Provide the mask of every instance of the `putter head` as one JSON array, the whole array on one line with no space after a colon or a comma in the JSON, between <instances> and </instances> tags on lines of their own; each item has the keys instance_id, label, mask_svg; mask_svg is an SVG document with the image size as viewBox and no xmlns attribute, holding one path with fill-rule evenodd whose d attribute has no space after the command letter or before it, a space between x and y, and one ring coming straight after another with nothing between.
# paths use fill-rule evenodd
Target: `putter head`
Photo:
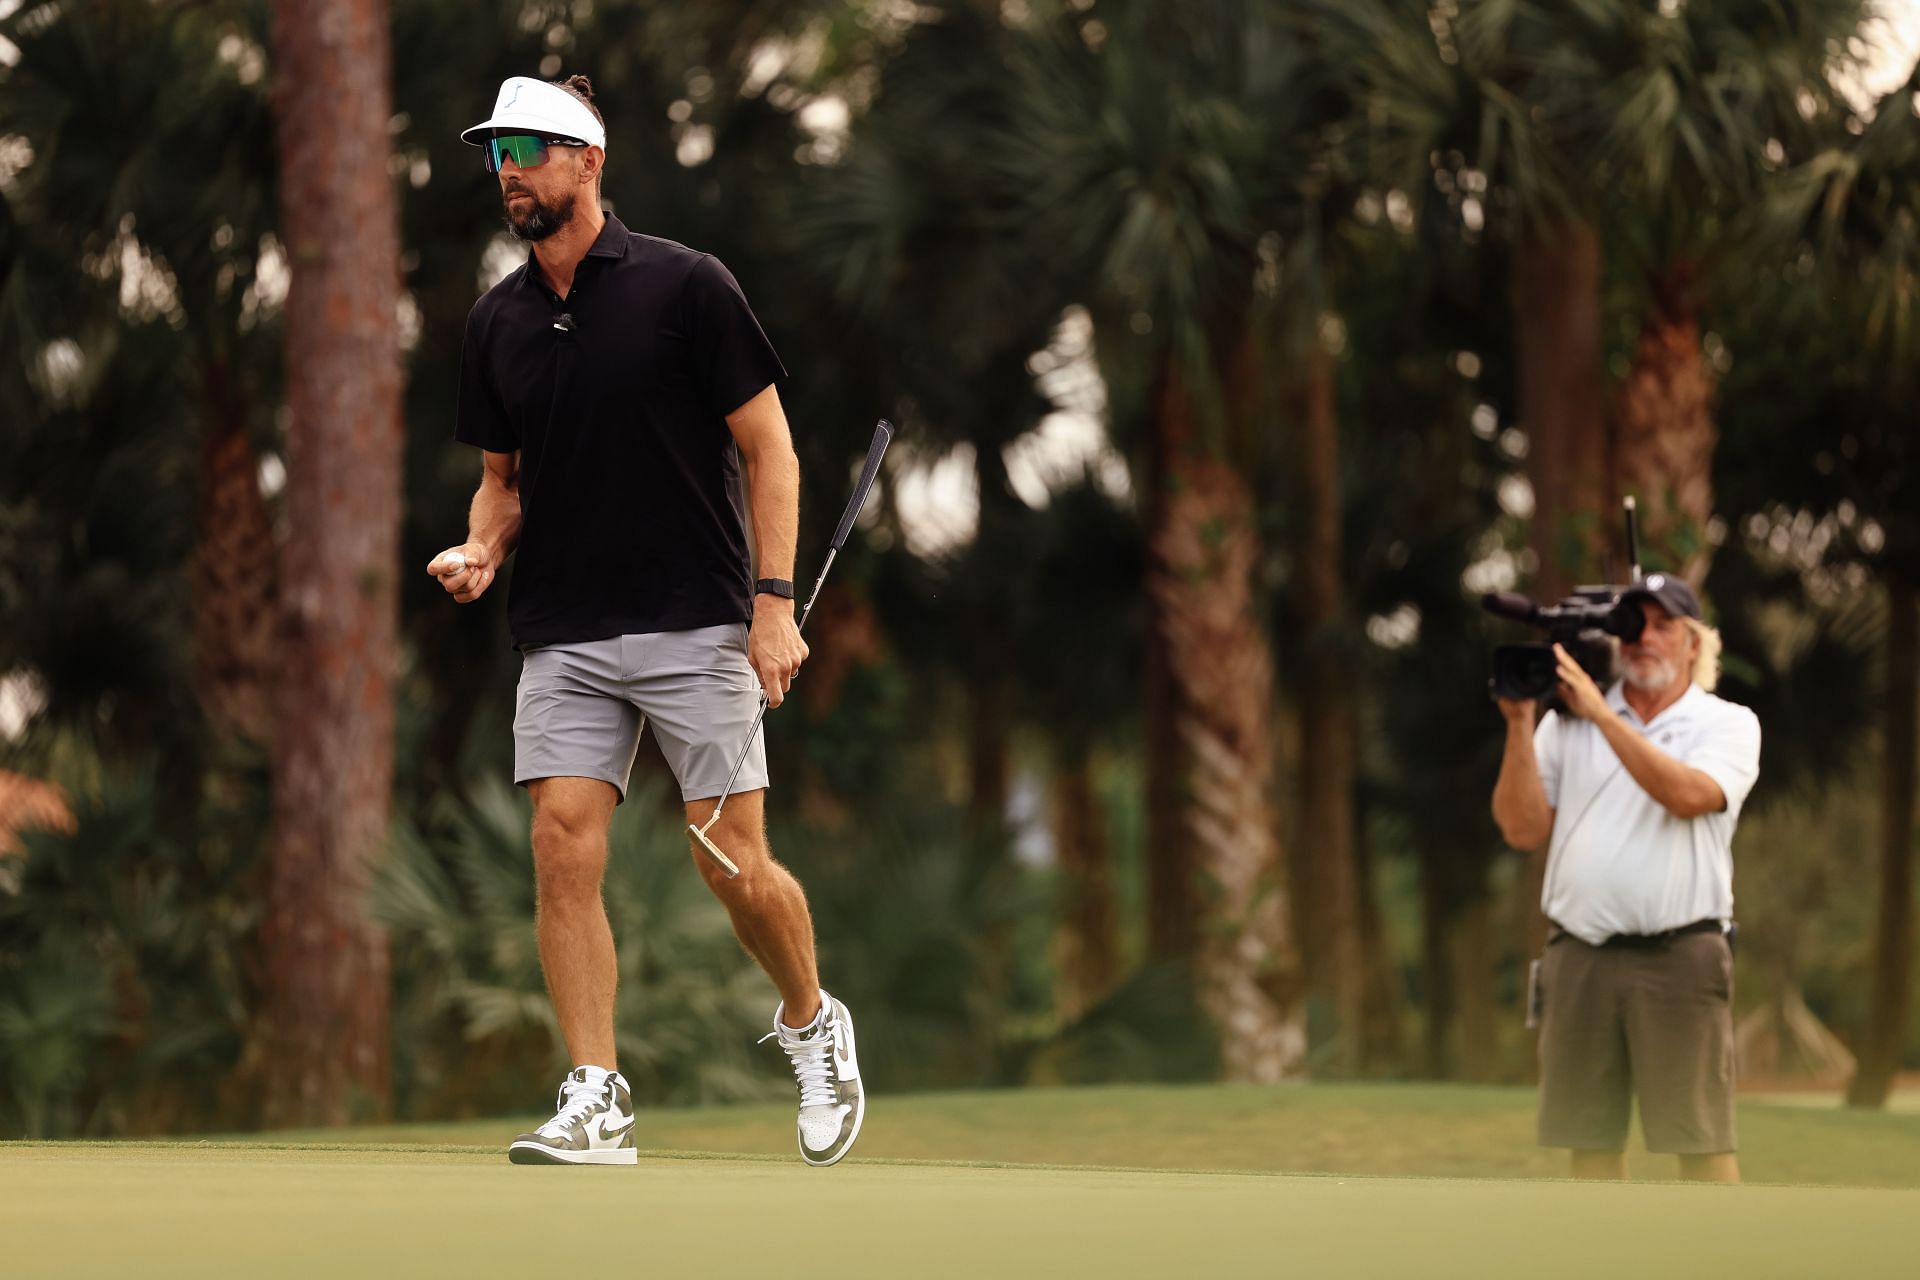
<instances>
[{"instance_id":1,"label":"putter head","mask_svg":"<svg viewBox=\"0 0 1920 1280\"><path fill-rule=\"evenodd\" d=\"M701 829L689 823L689 830L693 837L724 870L730 879L739 876L739 867L727 857L709 838Z\"/></svg>"}]
</instances>

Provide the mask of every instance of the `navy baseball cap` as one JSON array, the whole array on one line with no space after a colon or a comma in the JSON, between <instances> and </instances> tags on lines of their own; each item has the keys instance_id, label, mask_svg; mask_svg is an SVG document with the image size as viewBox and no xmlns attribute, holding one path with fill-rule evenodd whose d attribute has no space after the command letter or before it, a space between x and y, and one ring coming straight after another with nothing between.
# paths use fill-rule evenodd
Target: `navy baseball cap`
<instances>
[{"instance_id":1,"label":"navy baseball cap","mask_svg":"<svg viewBox=\"0 0 1920 1280\"><path fill-rule=\"evenodd\" d=\"M1652 600L1672 616L1703 620L1703 614L1696 594L1683 579L1669 575L1656 573L1650 575L1624 593L1621 599L1625 602L1635 602L1641 600Z\"/></svg>"}]
</instances>

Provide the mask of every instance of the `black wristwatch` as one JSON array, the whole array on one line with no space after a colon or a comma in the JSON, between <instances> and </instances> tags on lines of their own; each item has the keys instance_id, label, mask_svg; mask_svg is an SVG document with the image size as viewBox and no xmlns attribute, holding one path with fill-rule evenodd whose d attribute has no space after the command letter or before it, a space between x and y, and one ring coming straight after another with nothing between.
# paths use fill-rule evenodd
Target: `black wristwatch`
<instances>
[{"instance_id":1,"label":"black wristwatch","mask_svg":"<svg viewBox=\"0 0 1920 1280\"><path fill-rule=\"evenodd\" d=\"M790 600L794 599L795 595L794 585L790 580L778 578L762 578L755 581L755 594L767 594Z\"/></svg>"}]
</instances>

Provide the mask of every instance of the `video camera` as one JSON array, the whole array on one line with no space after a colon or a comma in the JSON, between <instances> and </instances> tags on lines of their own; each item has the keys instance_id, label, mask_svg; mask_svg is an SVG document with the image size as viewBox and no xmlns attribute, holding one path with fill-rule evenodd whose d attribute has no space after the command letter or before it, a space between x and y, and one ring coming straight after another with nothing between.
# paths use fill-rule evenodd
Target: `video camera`
<instances>
[{"instance_id":1,"label":"video camera","mask_svg":"<svg viewBox=\"0 0 1920 1280\"><path fill-rule=\"evenodd\" d=\"M1612 638L1629 644L1641 637L1645 618L1637 603L1623 600L1625 593L1641 583L1643 577L1638 559L1635 501L1629 496L1623 502L1631 585L1579 586L1557 605L1542 605L1517 593L1497 592L1484 594L1480 603L1488 612L1545 629L1548 639L1546 643L1500 645L1493 651L1490 689L1497 698L1536 699L1553 695L1558 683L1553 645L1560 644L1603 689L1614 679L1615 649Z\"/></svg>"}]
</instances>

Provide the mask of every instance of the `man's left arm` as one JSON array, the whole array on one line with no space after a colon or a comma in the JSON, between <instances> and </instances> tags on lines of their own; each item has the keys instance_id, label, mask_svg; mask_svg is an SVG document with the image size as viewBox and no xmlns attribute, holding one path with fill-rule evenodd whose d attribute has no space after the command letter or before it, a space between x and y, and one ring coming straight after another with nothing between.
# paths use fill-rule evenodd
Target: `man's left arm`
<instances>
[{"instance_id":1,"label":"man's left arm","mask_svg":"<svg viewBox=\"0 0 1920 1280\"><path fill-rule=\"evenodd\" d=\"M798 460L792 446L789 427L775 386L769 385L725 417L745 464L757 558L756 577L793 580L795 570L800 476ZM771 708L780 706L794 676L809 653L796 625L795 601L770 594L755 594L748 656L767 694Z\"/></svg>"},{"instance_id":2,"label":"man's left arm","mask_svg":"<svg viewBox=\"0 0 1920 1280\"><path fill-rule=\"evenodd\" d=\"M1720 784L1710 774L1690 766L1665 753L1613 711L1594 682L1570 655L1556 644L1561 696L1571 711L1595 724L1630 775L1647 793L1677 818L1690 819L1724 810L1729 802Z\"/></svg>"}]
</instances>

